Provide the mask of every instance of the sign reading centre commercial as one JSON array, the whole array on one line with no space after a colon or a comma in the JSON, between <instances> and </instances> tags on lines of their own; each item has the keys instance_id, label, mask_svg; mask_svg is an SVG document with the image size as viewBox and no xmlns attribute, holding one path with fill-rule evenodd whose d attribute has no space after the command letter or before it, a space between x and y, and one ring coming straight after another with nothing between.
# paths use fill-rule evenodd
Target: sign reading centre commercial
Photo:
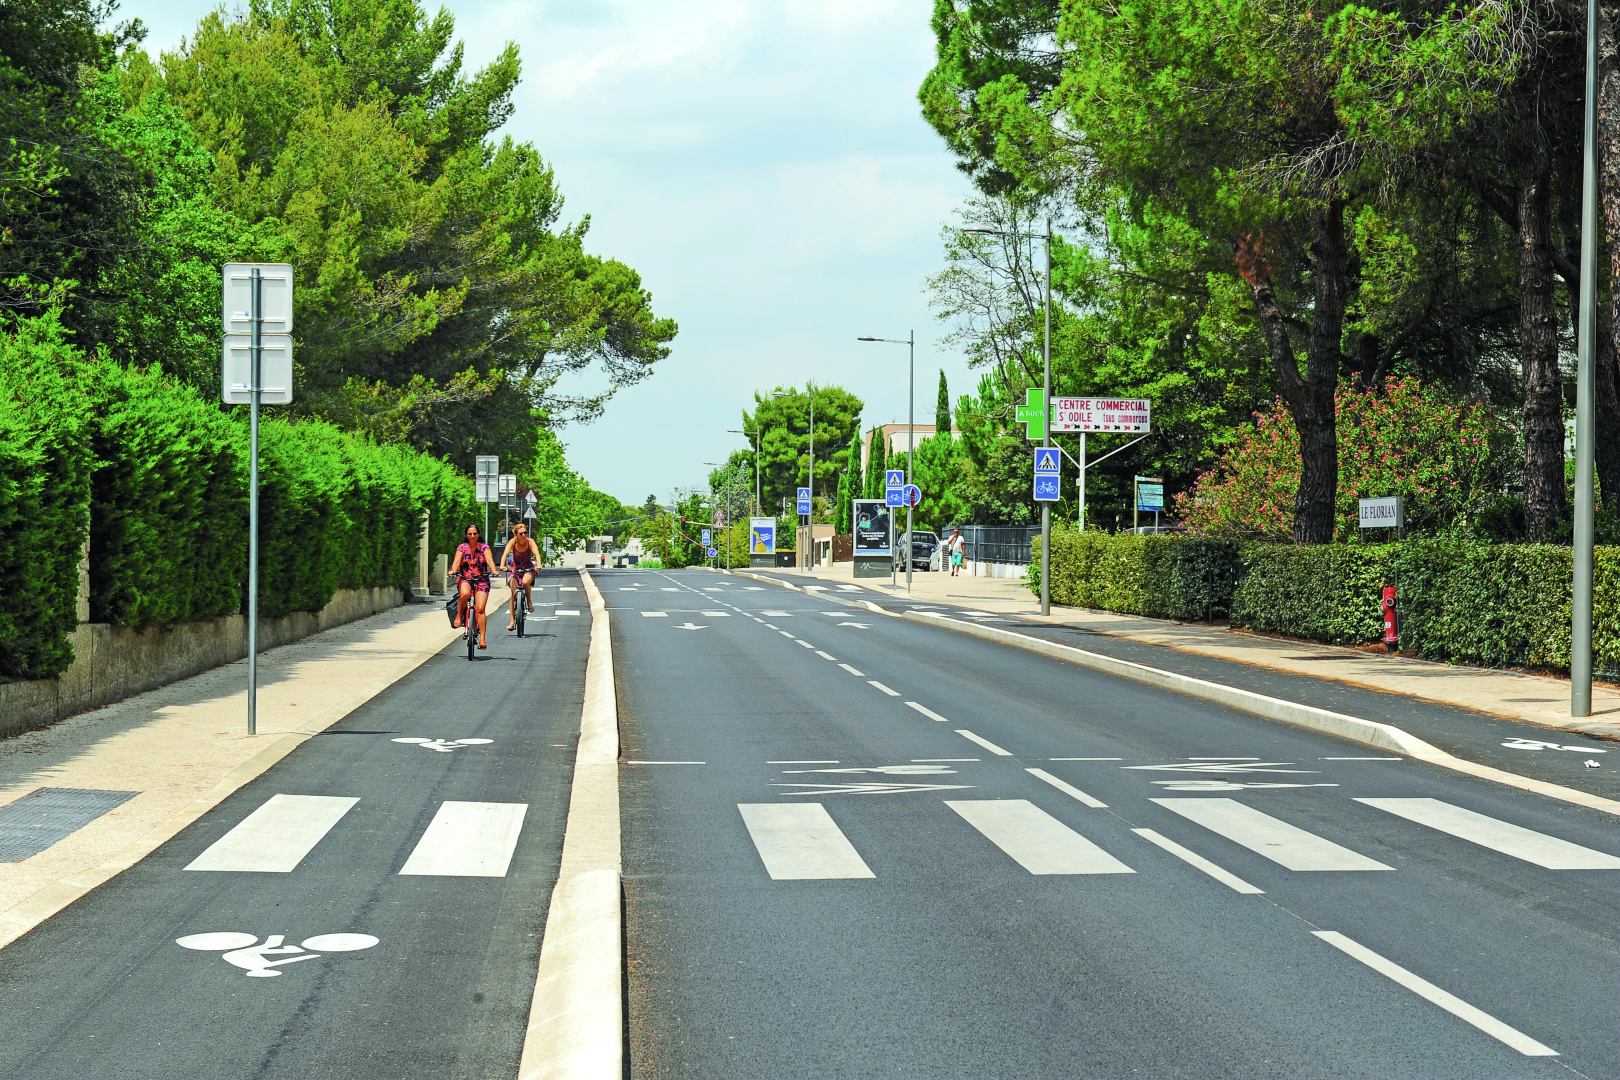
<instances>
[{"instance_id":1,"label":"sign reading centre commercial","mask_svg":"<svg viewBox=\"0 0 1620 1080\"><path fill-rule=\"evenodd\" d=\"M889 555L891 551L890 543L891 523L890 511L883 500L853 500L853 549L855 555Z\"/></svg>"},{"instance_id":2,"label":"sign reading centre commercial","mask_svg":"<svg viewBox=\"0 0 1620 1080\"><path fill-rule=\"evenodd\" d=\"M1076 432L1150 432L1151 401L1146 399L1084 398L1058 397L1053 399L1052 430Z\"/></svg>"}]
</instances>

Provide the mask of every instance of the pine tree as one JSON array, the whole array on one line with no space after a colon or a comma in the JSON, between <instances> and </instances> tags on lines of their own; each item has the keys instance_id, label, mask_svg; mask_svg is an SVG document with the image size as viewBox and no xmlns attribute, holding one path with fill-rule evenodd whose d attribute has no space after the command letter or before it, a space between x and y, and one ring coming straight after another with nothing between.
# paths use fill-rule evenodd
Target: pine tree
<instances>
[{"instance_id":1,"label":"pine tree","mask_svg":"<svg viewBox=\"0 0 1620 1080\"><path fill-rule=\"evenodd\" d=\"M939 375L938 392L935 423L936 427L936 434L950 435L952 424L951 411L945 372L942 368Z\"/></svg>"}]
</instances>

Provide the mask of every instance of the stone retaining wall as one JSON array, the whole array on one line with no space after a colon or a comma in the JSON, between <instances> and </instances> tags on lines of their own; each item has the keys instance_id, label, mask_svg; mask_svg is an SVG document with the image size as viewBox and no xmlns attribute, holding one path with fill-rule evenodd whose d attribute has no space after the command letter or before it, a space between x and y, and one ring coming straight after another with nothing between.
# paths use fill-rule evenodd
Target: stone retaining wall
<instances>
[{"instance_id":1,"label":"stone retaining wall","mask_svg":"<svg viewBox=\"0 0 1620 1080\"><path fill-rule=\"evenodd\" d=\"M0 684L0 737L9 737L241 659L247 655L247 619L237 614L213 620L135 630L108 624L81 624L71 636L76 660L57 678ZM260 620L259 652L401 605L404 593L396 587L339 591L320 613L296 612L281 618Z\"/></svg>"}]
</instances>

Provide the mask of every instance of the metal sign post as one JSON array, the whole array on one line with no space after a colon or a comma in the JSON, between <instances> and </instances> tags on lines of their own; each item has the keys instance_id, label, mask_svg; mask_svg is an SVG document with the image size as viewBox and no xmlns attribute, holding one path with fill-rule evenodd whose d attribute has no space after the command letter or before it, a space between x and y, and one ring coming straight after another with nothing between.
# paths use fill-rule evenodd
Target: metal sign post
<instances>
[{"instance_id":1,"label":"metal sign post","mask_svg":"<svg viewBox=\"0 0 1620 1080\"><path fill-rule=\"evenodd\" d=\"M247 599L247 733L256 736L259 552L259 413L261 404L286 404L292 402L292 381L293 275L291 265L226 263L222 270L222 316L223 333L221 398L224 403L250 405L249 536ZM267 350L272 354L274 371L267 376L265 364Z\"/></svg>"},{"instance_id":2,"label":"metal sign post","mask_svg":"<svg viewBox=\"0 0 1620 1080\"><path fill-rule=\"evenodd\" d=\"M489 504L499 502L499 457L494 455L480 455L475 458L475 499L484 505L484 525L481 539L486 543L489 533Z\"/></svg>"}]
</instances>

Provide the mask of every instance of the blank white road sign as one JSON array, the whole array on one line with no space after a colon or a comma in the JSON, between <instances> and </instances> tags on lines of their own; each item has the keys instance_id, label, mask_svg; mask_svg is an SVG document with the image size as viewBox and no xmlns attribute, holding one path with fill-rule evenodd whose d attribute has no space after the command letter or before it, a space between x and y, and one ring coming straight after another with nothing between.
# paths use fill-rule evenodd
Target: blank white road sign
<instances>
[{"instance_id":1,"label":"blank white road sign","mask_svg":"<svg viewBox=\"0 0 1620 1080\"><path fill-rule=\"evenodd\" d=\"M223 310L223 328L226 335L249 335L252 331L251 309L252 299L251 271L257 267L261 274L260 299L261 335L290 335L293 330L293 268L290 264L274 263L226 263L222 272Z\"/></svg>"},{"instance_id":2,"label":"blank white road sign","mask_svg":"<svg viewBox=\"0 0 1620 1080\"><path fill-rule=\"evenodd\" d=\"M293 339L285 336L261 336L260 384L261 388L260 403L264 405L285 405L293 402ZM251 337L230 335L223 340L222 399L225 404L251 404L250 387L252 354Z\"/></svg>"}]
</instances>

